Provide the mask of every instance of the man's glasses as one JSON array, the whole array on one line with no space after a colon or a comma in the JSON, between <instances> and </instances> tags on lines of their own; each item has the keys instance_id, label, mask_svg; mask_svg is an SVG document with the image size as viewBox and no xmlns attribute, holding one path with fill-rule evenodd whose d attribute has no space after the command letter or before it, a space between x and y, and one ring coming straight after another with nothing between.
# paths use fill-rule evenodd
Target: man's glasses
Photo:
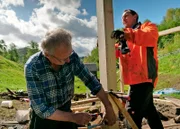
<instances>
[{"instance_id":1,"label":"man's glasses","mask_svg":"<svg viewBox=\"0 0 180 129\"><path fill-rule=\"evenodd\" d=\"M66 58L64 59L60 59L53 55L50 55L58 61L61 62L66 62L69 58L74 52L73 50L70 55Z\"/></svg>"}]
</instances>

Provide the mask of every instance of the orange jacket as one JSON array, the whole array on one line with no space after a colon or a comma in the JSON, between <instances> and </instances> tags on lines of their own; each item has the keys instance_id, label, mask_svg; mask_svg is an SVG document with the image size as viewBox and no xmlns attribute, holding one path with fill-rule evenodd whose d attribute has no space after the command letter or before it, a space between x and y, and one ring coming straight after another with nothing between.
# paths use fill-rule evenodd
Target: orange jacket
<instances>
[{"instance_id":1,"label":"orange jacket","mask_svg":"<svg viewBox=\"0 0 180 129\"><path fill-rule=\"evenodd\" d=\"M154 88L156 85L158 72L157 74L158 68L157 49L158 34L158 30L155 24L154 24L150 22L146 22L143 24L137 29L128 28L124 29L124 32L127 33L128 37L127 43L130 50L130 53L123 55L122 55L120 51L116 49L116 57L120 57L122 66L123 77L124 79L124 83L130 85L146 82L150 82L154 83ZM117 44L115 46L117 49Z\"/></svg>"}]
</instances>

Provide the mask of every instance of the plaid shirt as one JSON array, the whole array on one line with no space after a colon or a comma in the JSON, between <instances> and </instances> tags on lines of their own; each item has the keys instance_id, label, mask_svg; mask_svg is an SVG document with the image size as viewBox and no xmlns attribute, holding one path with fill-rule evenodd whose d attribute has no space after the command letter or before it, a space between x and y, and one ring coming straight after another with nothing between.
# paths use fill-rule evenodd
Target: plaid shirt
<instances>
[{"instance_id":1,"label":"plaid shirt","mask_svg":"<svg viewBox=\"0 0 180 129\"><path fill-rule=\"evenodd\" d=\"M27 89L31 104L31 106L37 115L41 117L42 118L46 118L54 113L56 109L64 105L64 104L72 99L74 94L74 83L75 75L78 76L91 91L92 94L97 94L101 88L101 84L97 81L96 77L91 73L89 71L81 61L77 54L74 52L70 57L70 62L63 65L62 65L58 71L54 71L49 61L42 53L43 52L39 52L34 55L30 57L30 59L26 62L25 67L25 76L27 85Z\"/></svg>"}]
</instances>

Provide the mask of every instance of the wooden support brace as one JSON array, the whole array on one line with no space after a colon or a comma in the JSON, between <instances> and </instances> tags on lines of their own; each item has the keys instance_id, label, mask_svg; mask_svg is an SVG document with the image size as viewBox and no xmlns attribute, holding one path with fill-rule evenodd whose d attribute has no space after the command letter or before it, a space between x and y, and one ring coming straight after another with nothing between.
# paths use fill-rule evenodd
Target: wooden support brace
<instances>
[{"instance_id":1,"label":"wooden support brace","mask_svg":"<svg viewBox=\"0 0 180 129\"><path fill-rule=\"evenodd\" d=\"M119 110L116 104L113 99L109 96L109 95L108 93L108 98L111 103L117 119L118 120L119 114ZM116 121L116 123L112 126L102 125L102 127L101 125L102 129L119 129L119 121ZM106 112L105 111L104 106L101 107L104 108L100 110L102 110L102 112ZM103 111L103 110L104 110L104 111Z\"/></svg>"},{"instance_id":2,"label":"wooden support brace","mask_svg":"<svg viewBox=\"0 0 180 129\"><path fill-rule=\"evenodd\" d=\"M112 94L108 94L112 99L114 101L118 108L126 119L127 119L132 129L138 129L137 125L135 123L129 114L124 107L120 100L113 95Z\"/></svg>"}]
</instances>

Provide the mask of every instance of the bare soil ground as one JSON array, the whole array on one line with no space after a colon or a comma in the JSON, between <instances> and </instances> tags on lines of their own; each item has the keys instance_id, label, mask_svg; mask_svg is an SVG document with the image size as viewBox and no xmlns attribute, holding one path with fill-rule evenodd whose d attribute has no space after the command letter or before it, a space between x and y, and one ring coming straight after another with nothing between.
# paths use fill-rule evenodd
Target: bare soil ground
<instances>
[{"instance_id":1,"label":"bare soil ground","mask_svg":"<svg viewBox=\"0 0 180 129\"><path fill-rule=\"evenodd\" d=\"M2 125L3 122L12 121L16 121L16 111L19 110L28 110L29 106L29 102L24 102L17 100L12 100L13 102L13 108L6 108L0 107L0 129L8 129L8 127L13 127L15 129L28 129L27 124L16 124ZM174 118L178 116L177 111L175 110L177 107L180 108L176 105L171 103L167 103L163 101L161 102L155 102L156 107L158 111L164 115L164 116L168 118L168 120L166 121L162 120L163 124L165 128L166 129L180 129L180 123L175 123ZM144 123L143 128L144 129L150 129L146 122L142 122ZM0 104L3 100L7 100L7 97L6 99L0 98ZM175 99L176 102L180 104L180 100ZM125 129L124 127L123 129Z\"/></svg>"}]
</instances>

